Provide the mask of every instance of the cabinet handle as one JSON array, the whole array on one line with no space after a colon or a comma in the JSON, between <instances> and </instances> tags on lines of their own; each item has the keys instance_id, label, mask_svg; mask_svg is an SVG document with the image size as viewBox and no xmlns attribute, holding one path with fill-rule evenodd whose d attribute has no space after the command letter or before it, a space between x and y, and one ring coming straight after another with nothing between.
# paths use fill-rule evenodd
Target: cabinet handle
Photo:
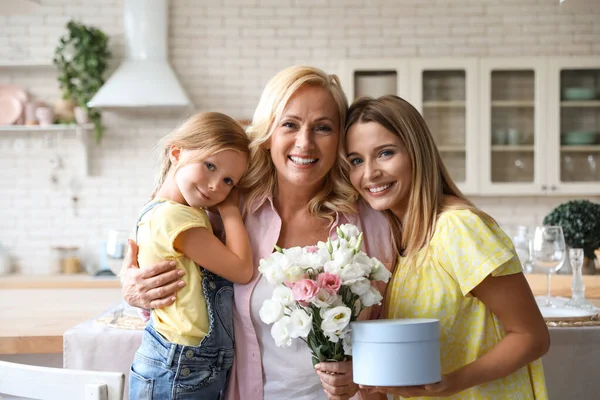
<instances>
[{"instance_id":1,"label":"cabinet handle","mask_svg":"<svg viewBox=\"0 0 600 400\"><path fill-rule=\"evenodd\" d=\"M556 185L552 185L551 188L552 191L556 191L558 189Z\"/></svg>"},{"instance_id":2,"label":"cabinet handle","mask_svg":"<svg viewBox=\"0 0 600 400\"><path fill-rule=\"evenodd\" d=\"M547 185L543 185L541 186L542 190L546 191L547 189Z\"/></svg>"}]
</instances>

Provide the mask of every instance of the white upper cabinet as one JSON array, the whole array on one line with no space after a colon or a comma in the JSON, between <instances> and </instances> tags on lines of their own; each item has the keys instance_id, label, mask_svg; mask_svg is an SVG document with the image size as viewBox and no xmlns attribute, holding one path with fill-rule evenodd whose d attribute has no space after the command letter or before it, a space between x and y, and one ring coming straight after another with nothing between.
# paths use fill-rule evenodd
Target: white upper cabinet
<instances>
[{"instance_id":1,"label":"white upper cabinet","mask_svg":"<svg viewBox=\"0 0 600 400\"><path fill-rule=\"evenodd\" d=\"M368 59L370 60L348 60L343 62L340 78L342 86L350 104L356 99L364 96L375 97L379 97L386 94L391 94L396 95L410 101L408 97L410 77L408 67L409 65L407 60Z\"/></svg>"},{"instance_id":2,"label":"white upper cabinet","mask_svg":"<svg viewBox=\"0 0 600 400\"><path fill-rule=\"evenodd\" d=\"M480 194L522 194L526 195L545 194L548 188L545 171L548 136L545 117L547 95L546 62L544 58L488 58L480 60L480 95L479 112L480 140L479 145L481 166L478 170L480 177Z\"/></svg>"},{"instance_id":3,"label":"white upper cabinet","mask_svg":"<svg viewBox=\"0 0 600 400\"><path fill-rule=\"evenodd\" d=\"M476 194L478 190L477 158L478 136L477 115L478 81L477 58L451 58L447 59L431 58L418 58L410 61L409 67L410 75L410 100L413 105L423 116L435 140L441 157L451 176L462 191L468 194Z\"/></svg>"},{"instance_id":4,"label":"white upper cabinet","mask_svg":"<svg viewBox=\"0 0 600 400\"><path fill-rule=\"evenodd\" d=\"M551 191L556 194L582 194L595 195L600 193L600 57L578 58L553 58L549 60L548 85L549 89L548 102L548 182Z\"/></svg>"}]
</instances>

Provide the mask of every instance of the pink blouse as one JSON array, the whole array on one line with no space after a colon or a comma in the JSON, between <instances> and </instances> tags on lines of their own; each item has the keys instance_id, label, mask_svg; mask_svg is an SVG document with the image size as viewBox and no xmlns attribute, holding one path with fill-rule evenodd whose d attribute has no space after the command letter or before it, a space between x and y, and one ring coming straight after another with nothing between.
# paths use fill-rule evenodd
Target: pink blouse
<instances>
[{"instance_id":1,"label":"pink blouse","mask_svg":"<svg viewBox=\"0 0 600 400\"><path fill-rule=\"evenodd\" d=\"M250 313L251 295L260 277L258 270L259 261L272 253L279 237L282 223L280 218L273 205L272 198L267 198L254 213L247 213L244 218L245 225L250 237L255 268L252 280L247 284L234 284L234 291L235 305L233 315L235 335L235 360L229 378L226 400L263 400L263 374L259 344ZM337 215L335 221L330 230L330 235L335 236L337 226L346 223L351 223L355 225L363 232L364 238L363 250L371 257L375 257L387 265L391 265L393 260L389 227L387 220L383 213L375 211L360 200L358 205L359 215Z\"/></svg>"}]
</instances>

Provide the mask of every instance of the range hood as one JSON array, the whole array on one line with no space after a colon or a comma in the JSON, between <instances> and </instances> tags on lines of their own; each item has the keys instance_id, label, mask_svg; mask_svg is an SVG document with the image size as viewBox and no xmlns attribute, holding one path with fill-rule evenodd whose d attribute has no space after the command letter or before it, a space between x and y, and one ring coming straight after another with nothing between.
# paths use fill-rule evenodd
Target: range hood
<instances>
[{"instance_id":1,"label":"range hood","mask_svg":"<svg viewBox=\"0 0 600 400\"><path fill-rule=\"evenodd\" d=\"M88 103L88 107L191 107L192 104L168 62L167 50L168 42L168 0L124 0L124 21L126 48L126 55L125 60Z\"/></svg>"}]
</instances>

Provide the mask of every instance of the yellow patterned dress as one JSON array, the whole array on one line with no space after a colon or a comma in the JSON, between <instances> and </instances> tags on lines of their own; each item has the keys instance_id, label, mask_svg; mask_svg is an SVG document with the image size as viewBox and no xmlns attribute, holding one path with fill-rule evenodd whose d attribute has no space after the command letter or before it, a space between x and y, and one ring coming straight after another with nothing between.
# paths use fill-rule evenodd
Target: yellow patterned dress
<instances>
[{"instance_id":1,"label":"yellow patterned dress","mask_svg":"<svg viewBox=\"0 0 600 400\"><path fill-rule=\"evenodd\" d=\"M386 294L384 318L436 318L440 320L442 373L447 374L477 359L496 345L505 335L502 325L480 300L469 293L489 275L496 276L508 275L521 272L522 268L511 242L498 226L487 223L470 210L451 210L440 214L432 239L429 244L416 255L412 265L408 265L407 260L401 257ZM504 378L466 390L446 399L474 400L479 399L531 399L548 399L541 359L537 360Z\"/></svg>"}]
</instances>

